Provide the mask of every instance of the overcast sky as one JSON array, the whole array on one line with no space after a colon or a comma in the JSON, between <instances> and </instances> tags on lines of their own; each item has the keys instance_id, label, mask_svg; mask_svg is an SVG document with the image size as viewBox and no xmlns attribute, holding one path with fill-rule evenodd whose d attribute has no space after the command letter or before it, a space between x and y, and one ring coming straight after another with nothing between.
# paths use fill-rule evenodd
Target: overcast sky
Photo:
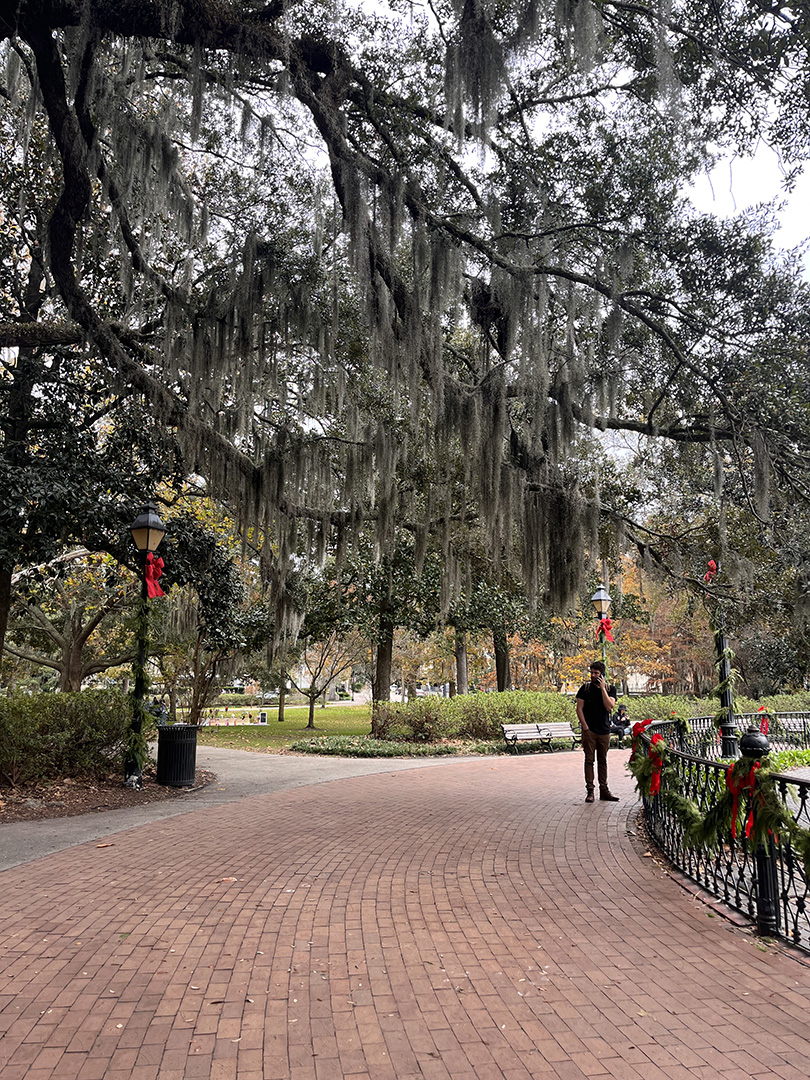
<instances>
[{"instance_id":1,"label":"overcast sky","mask_svg":"<svg viewBox=\"0 0 810 1080\"><path fill-rule=\"evenodd\" d=\"M791 249L805 242L810 236L810 170L799 177L792 191L787 194L784 190L784 172L775 153L764 146L754 158L727 159L716 166L710 175L697 183L692 192L693 202L700 211L729 216L776 197L785 204L779 215L781 226L775 238L777 245L784 249ZM804 252L805 275L810 280L810 249Z\"/></svg>"}]
</instances>

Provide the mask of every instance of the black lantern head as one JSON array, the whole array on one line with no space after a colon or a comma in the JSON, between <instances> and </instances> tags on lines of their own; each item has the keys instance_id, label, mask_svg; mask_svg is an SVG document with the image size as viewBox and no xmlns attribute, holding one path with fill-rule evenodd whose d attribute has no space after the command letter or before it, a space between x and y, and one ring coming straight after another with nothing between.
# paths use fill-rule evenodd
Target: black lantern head
<instances>
[{"instance_id":1,"label":"black lantern head","mask_svg":"<svg viewBox=\"0 0 810 1080\"><path fill-rule=\"evenodd\" d=\"M605 586L601 584L591 598L591 602L593 605L599 618L605 618L608 614L612 600Z\"/></svg>"},{"instance_id":2,"label":"black lantern head","mask_svg":"<svg viewBox=\"0 0 810 1080\"><path fill-rule=\"evenodd\" d=\"M165 526L158 515L156 506L151 502L143 506L135 520L130 527L133 540L138 551L143 553L156 551L165 534Z\"/></svg>"}]
</instances>

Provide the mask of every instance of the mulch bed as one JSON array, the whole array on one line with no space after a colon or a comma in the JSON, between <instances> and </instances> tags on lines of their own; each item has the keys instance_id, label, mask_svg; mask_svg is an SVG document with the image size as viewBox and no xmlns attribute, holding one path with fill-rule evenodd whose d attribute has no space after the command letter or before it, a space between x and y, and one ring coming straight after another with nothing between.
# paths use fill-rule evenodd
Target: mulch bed
<instances>
[{"instance_id":1,"label":"mulch bed","mask_svg":"<svg viewBox=\"0 0 810 1080\"><path fill-rule=\"evenodd\" d=\"M140 791L124 787L120 774L90 779L64 779L14 788L0 786L0 824L73 816L87 813L141 806L145 804L175 799L212 783L216 775L206 770L197 770L193 787L175 788L157 784L153 769L144 771L144 786Z\"/></svg>"}]
</instances>

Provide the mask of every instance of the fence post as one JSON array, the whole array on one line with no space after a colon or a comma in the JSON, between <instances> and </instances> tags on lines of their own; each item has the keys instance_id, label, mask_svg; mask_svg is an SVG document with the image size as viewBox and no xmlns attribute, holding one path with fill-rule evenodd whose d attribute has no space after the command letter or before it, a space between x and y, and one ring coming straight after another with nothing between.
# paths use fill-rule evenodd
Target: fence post
<instances>
[{"instance_id":1,"label":"fence post","mask_svg":"<svg viewBox=\"0 0 810 1080\"><path fill-rule=\"evenodd\" d=\"M757 931L759 935L771 937L779 935L781 927L778 893L778 881L775 846L773 837L768 837L767 847L763 841L757 845L756 858L757 890Z\"/></svg>"},{"instance_id":2,"label":"fence post","mask_svg":"<svg viewBox=\"0 0 810 1080\"><path fill-rule=\"evenodd\" d=\"M778 879L776 851L773 836L769 835L766 842L761 840L757 845L755 854L756 866L756 884L757 932L762 936L777 936L780 931L780 916L778 892ZM740 740L739 749L744 757L759 761L770 752L770 744L766 735L752 724ZM753 792L750 797L753 801L756 797Z\"/></svg>"}]
</instances>

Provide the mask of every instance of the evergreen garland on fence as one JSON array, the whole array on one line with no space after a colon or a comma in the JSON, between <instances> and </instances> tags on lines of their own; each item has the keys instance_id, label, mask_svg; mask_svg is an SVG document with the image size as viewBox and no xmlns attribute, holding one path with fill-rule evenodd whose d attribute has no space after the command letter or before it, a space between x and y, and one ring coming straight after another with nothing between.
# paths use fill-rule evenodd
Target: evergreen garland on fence
<instances>
[{"instance_id":1,"label":"evergreen garland on fence","mask_svg":"<svg viewBox=\"0 0 810 1080\"><path fill-rule=\"evenodd\" d=\"M661 758L659 796L682 830L683 844L688 847L701 847L716 850L724 844L729 834L737 834L755 848L760 843L765 843L771 835L777 840L784 835L802 862L806 879L810 882L810 831L798 825L786 811L777 791L775 776L768 768L768 759L741 758L728 768L722 790L718 794L713 806L704 814L696 802L682 793L680 776L668 744L662 740L656 743L653 756L634 752L627 766L635 779L639 794L646 803L656 796L652 791L657 767L654 757ZM750 789L750 800L744 798ZM737 794L735 811L735 789Z\"/></svg>"}]
</instances>

